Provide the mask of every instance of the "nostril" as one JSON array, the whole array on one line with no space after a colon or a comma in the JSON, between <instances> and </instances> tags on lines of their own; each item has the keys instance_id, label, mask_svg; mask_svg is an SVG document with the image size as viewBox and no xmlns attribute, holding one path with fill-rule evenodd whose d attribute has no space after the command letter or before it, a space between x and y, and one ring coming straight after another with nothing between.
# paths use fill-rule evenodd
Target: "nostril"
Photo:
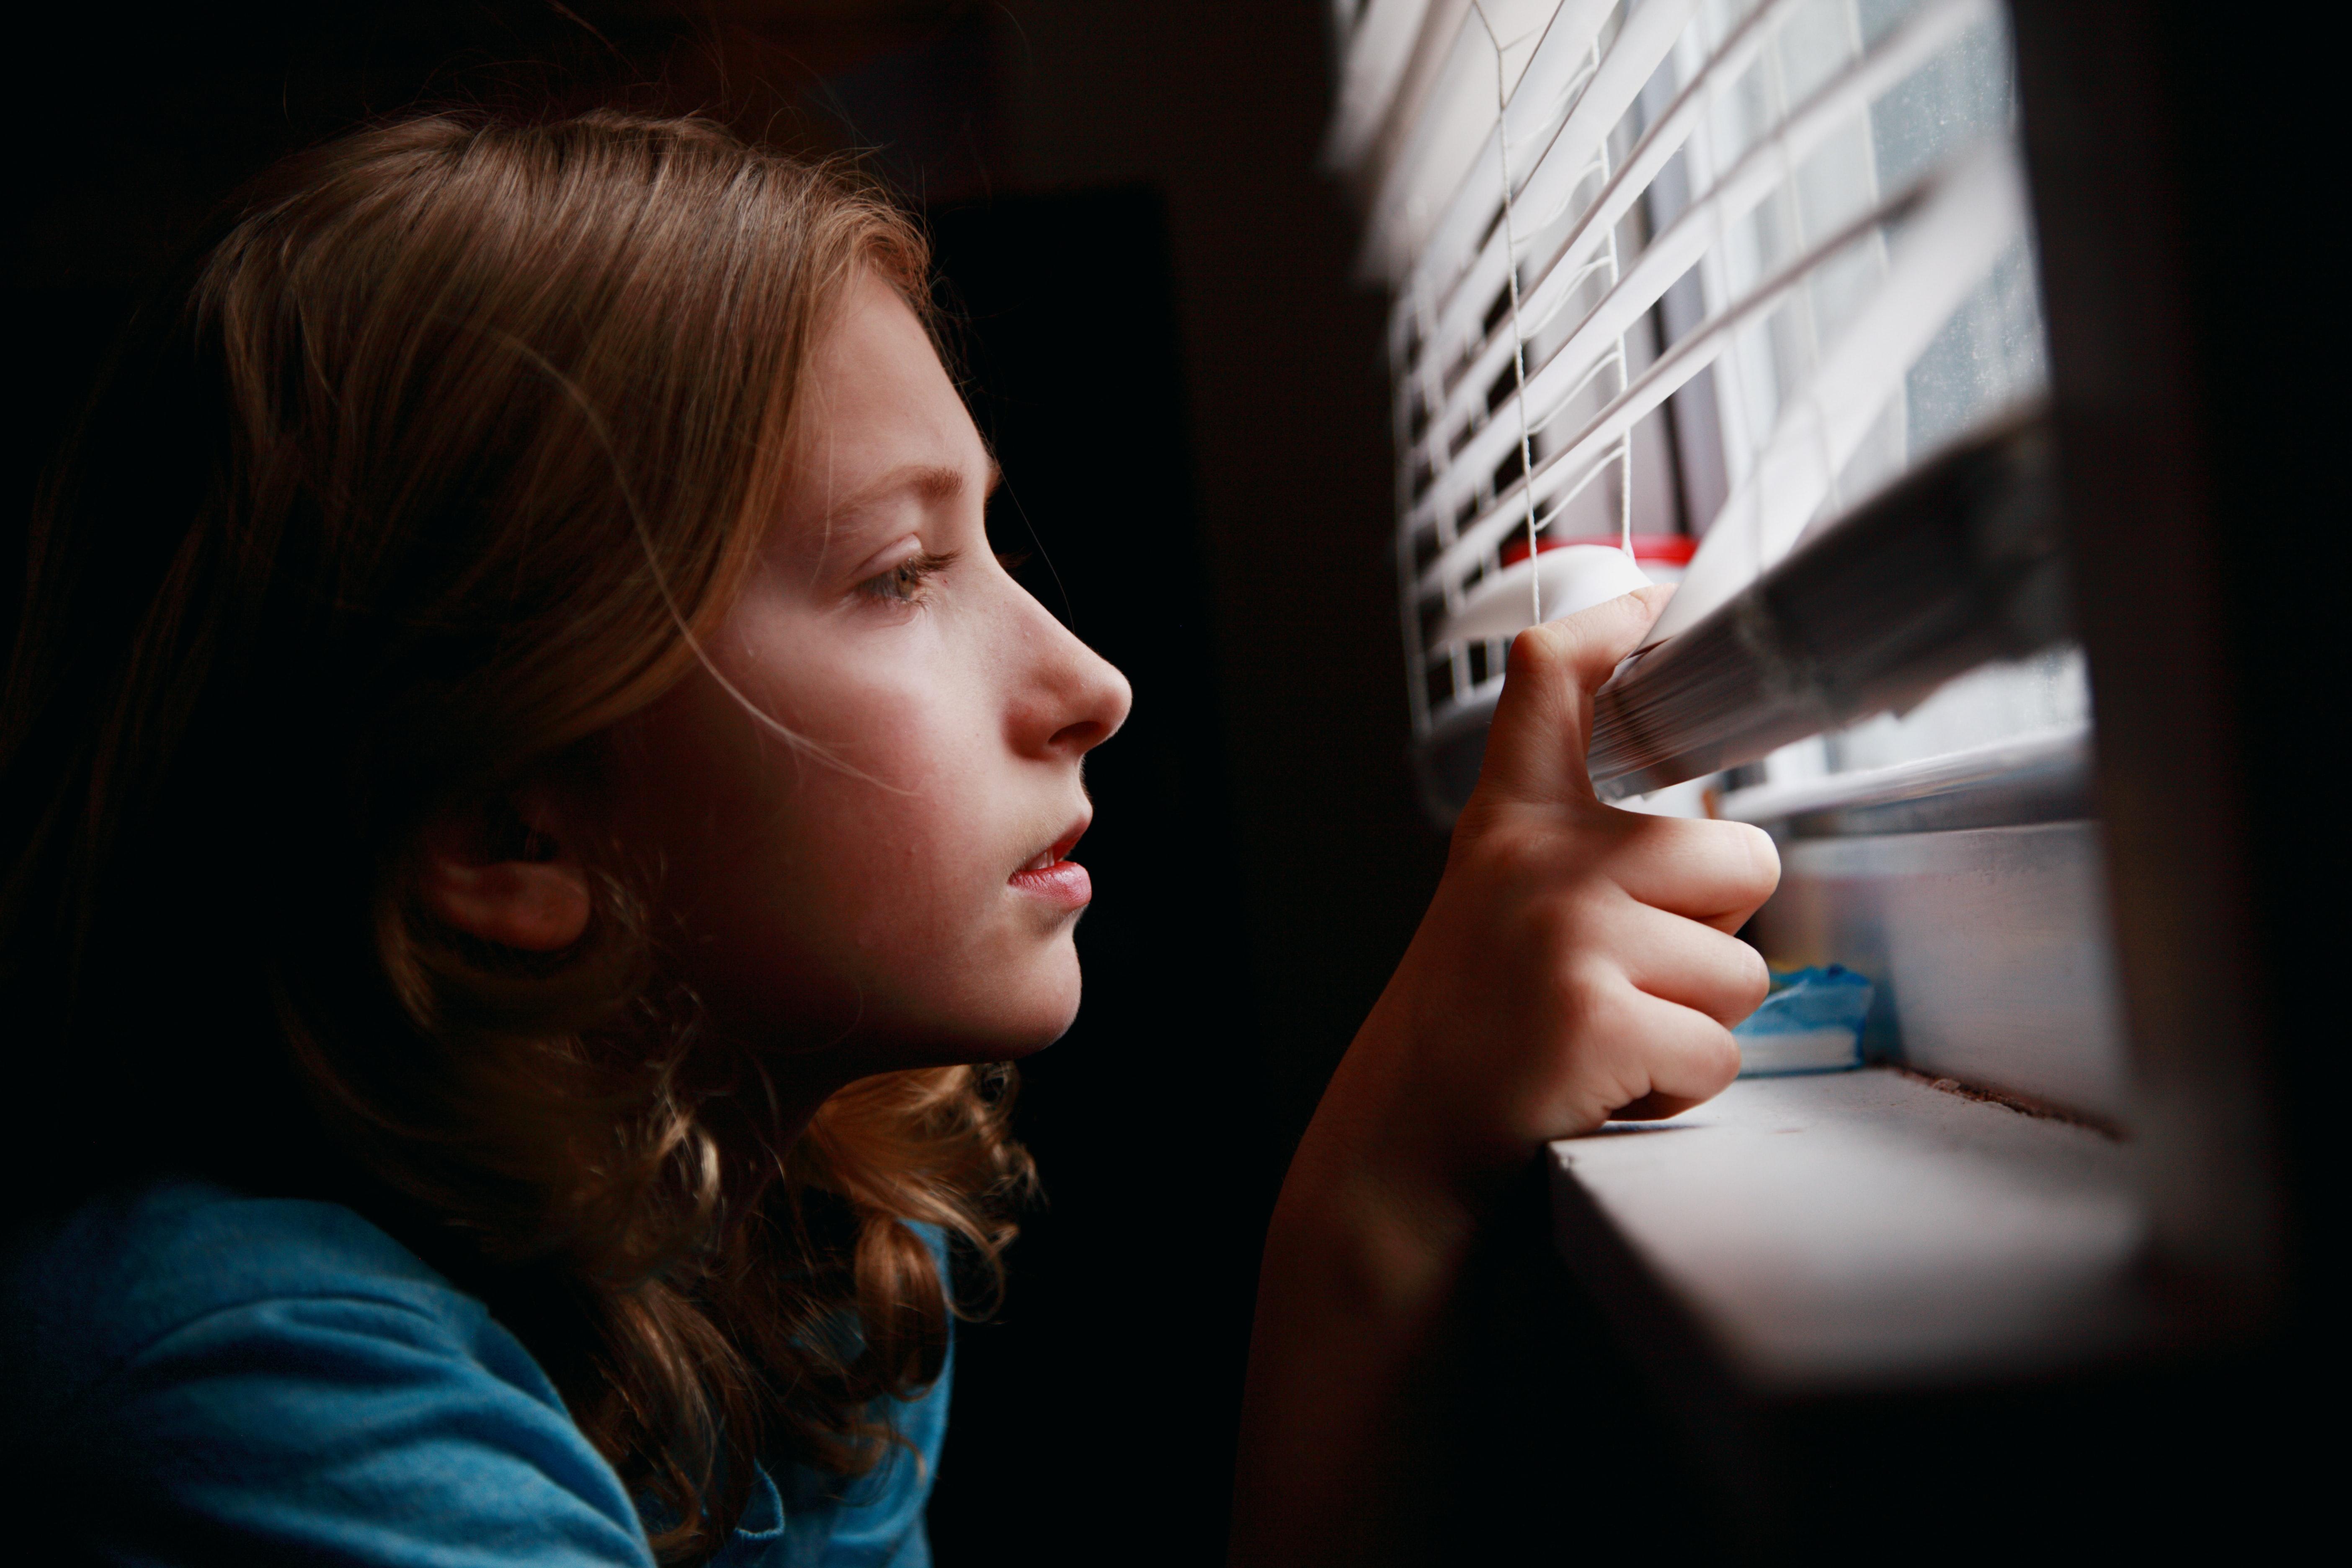
<instances>
[{"instance_id":1,"label":"nostril","mask_svg":"<svg viewBox=\"0 0 2352 1568\"><path fill-rule=\"evenodd\" d=\"M1066 661L1039 673L1044 677L1034 693L1035 707L1024 705L1022 745L1036 745L1042 741L1045 751L1062 755L1081 756L1115 735L1129 717L1132 703L1132 689L1118 670L1065 632L1053 639Z\"/></svg>"}]
</instances>

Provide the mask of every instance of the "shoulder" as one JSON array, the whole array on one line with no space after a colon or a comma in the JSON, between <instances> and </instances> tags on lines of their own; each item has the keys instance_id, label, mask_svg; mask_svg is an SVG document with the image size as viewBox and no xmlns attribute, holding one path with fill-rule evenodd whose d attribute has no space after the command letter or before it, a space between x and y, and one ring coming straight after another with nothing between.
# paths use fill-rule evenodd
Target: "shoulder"
<instances>
[{"instance_id":1,"label":"shoulder","mask_svg":"<svg viewBox=\"0 0 2352 1568\"><path fill-rule=\"evenodd\" d=\"M15 1235L0 1259L0 1347L16 1378L0 1413L0 1434L50 1419L154 1342L210 1315L263 1302L344 1298L405 1311L462 1334L482 1310L381 1230L347 1207L326 1203L251 1198L197 1181L164 1181L99 1195L70 1212Z\"/></svg>"},{"instance_id":2,"label":"shoulder","mask_svg":"<svg viewBox=\"0 0 2352 1568\"><path fill-rule=\"evenodd\" d=\"M103 1196L16 1237L0 1263L0 1467L47 1490L57 1518L83 1521L100 1549L158 1561L298 1558L367 1563L646 1563L645 1542L626 1497L528 1352L476 1302L354 1211L331 1204L252 1198L197 1183L163 1183Z\"/></svg>"}]
</instances>

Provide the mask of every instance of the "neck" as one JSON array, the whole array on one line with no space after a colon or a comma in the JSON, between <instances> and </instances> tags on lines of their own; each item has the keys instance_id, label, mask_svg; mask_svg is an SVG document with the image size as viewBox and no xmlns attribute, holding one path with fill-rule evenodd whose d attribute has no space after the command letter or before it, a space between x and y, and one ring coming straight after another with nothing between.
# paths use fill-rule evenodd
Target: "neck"
<instances>
[{"instance_id":1,"label":"neck","mask_svg":"<svg viewBox=\"0 0 2352 1568\"><path fill-rule=\"evenodd\" d=\"M709 1102L704 1116L723 1140L741 1137L782 1158L803 1134L824 1104L843 1088L875 1070L838 1047L801 1051L782 1051L738 1046L731 1047L738 1065L725 1091Z\"/></svg>"}]
</instances>

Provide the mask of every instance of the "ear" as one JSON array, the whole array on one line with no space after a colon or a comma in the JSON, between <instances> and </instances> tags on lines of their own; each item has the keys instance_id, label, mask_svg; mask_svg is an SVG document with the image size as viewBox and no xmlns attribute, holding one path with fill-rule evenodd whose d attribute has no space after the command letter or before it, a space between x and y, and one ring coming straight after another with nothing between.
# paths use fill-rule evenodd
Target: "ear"
<instances>
[{"instance_id":1,"label":"ear","mask_svg":"<svg viewBox=\"0 0 2352 1568\"><path fill-rule=\"evenodd\" d=\"M530 790L446 814L426 826L418 891L426 909L444 924L484 942L531 952L557 952L581 940L591 912L588 878L570 836L562 831L553 802L543 791Z\"/></svg>"}]
</instances>

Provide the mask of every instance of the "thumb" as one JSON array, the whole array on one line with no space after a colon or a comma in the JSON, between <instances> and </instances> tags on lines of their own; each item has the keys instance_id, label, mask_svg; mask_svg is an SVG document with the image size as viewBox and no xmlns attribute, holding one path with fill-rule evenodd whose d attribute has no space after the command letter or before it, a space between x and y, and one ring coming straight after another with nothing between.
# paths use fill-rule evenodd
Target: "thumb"
<instances>
[{"instance_id":1,"label":"thumb","mask_svg":"<svg viewBox=\"0 0 2352 1568\"><path fill-rule=\"evenodd\" d=\"M1593 694L1640 644L1673 594L1672 585L1653 585L1519 633L1510 647L1504 683L1490 729L1476 795L1485 799L1553 802L1593 795L1586 762L1591 734Z\"/></svg>"}]
</instances>

